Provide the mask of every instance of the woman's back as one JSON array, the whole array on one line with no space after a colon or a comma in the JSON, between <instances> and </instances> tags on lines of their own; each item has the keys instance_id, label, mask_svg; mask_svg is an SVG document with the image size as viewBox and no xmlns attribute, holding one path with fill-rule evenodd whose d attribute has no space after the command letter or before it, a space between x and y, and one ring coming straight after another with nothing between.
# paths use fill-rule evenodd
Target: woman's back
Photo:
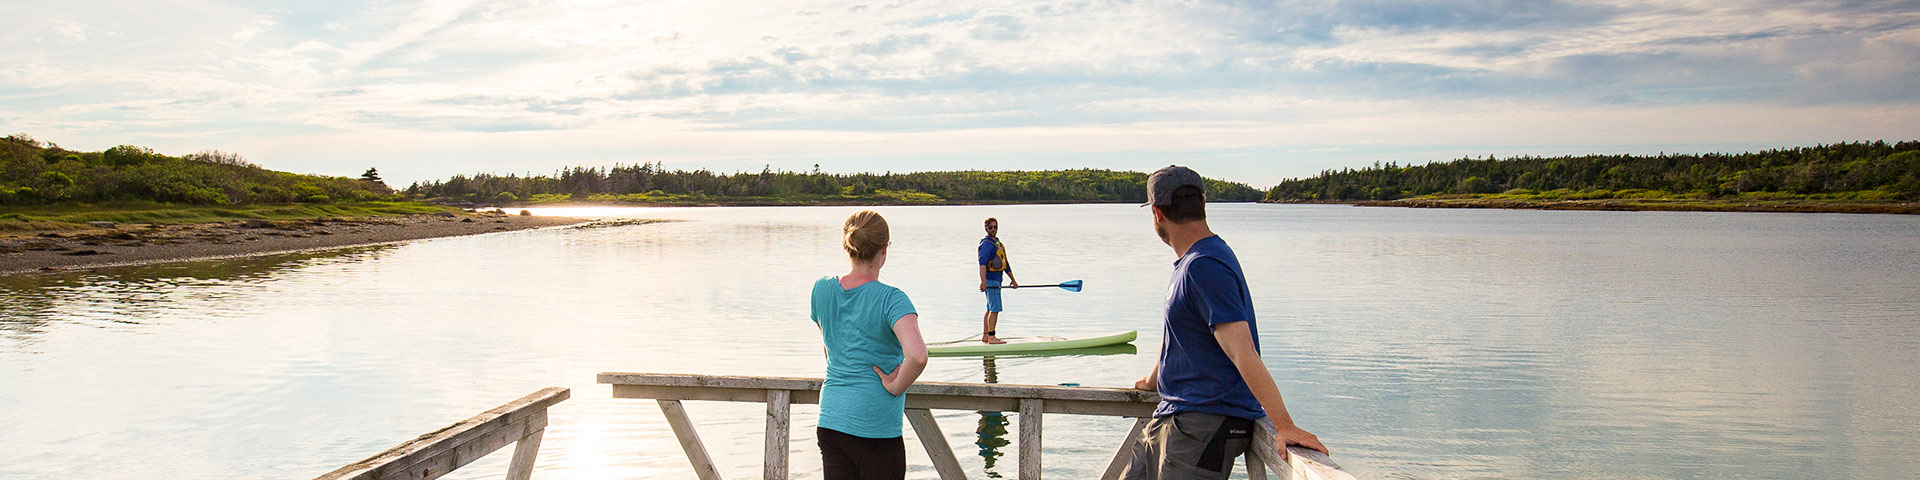
<instances>
[{"instance_id":1,"label":"woman's back","mask_svg":"<svg viewBox=\"0 0 1920 480\"><path fill-rule=\"evenodd\" d=\"M901 413L904 407L904 396L889 395L872 369L877 366L889 372L904 360L902 345L892 329L896 320L916 312L910 300L901 290L877 281L869 281L851 288L842 288L838 277L824 277L815 283L812 293L812 319L820 328L827 351L828 369L821 396L820 426L853 435L870 438L887 438L901 435Z\"/></svg>"}]
</instances>

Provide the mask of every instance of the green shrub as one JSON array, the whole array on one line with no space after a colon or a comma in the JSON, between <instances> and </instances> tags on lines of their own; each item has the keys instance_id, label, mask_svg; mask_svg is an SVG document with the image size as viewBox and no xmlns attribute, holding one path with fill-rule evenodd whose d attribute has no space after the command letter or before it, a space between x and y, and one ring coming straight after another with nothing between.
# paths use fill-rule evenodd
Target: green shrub
<instances>
[{"instance_id":1,"label":"green shrub","mask_svg":"<svg viewBox=\"0 0 1920 480\"><path fill-rule=\"evenodd\" d=\"M1476 176L1469 176L1459 181L1454 189L1454 193L1468 194L1487 193L1492 193L1497 188L1492 182L1485 178Z\"/></svg>"},{"instance_id":2,"label":"green shrub","mask_svg":"<svg viewBox=\"0 0 1920 480\"><path fill-rule=\"evenodd\" d=\"M1614 198L1615 193L1613 191L1604 189L1593 189L1589 190L1580 190L1565 197L1570 200L1589 200L1610 199Z\"/></svg>"},{"instance_id":3,"label":"green shrub","mask_svg":"<svg viewBox=\"0 0 1920 480\"><path fill-rule=\"evenodd\" d=\"M59 188L71 186L75 183L71 176L61 172L55 171L44 171L39 177L39 182L41 185Z\"/></svg>"},{"instance_id":4,"label":"green shrub","mask_svg":"<svg viewBox=\"0 0 1920 480\"><path fill-rule=\"evenodd\" d=\"M267 185L255 185L249 188L249 201L260 203L289 203L294 201L296 197L291 191L283 188Z\"/></svg>"},{"instance_id":5,"label":"green shrub","mask_svg":"<svg viewBox=\"0 0 1920 480\"><path fill-rule=\"evenodd\" d=\"M231 203L227 195L221 191L209 188L194 188L185 192L182 199L187 203L199 205L223 205Z\"/></svg>"},{"instance_id":6,"label":"green shrub","mask_svg":"<svg viewBox=\"0 0 1920 480\"><path fill-rule=\"evenodd\" d=\"M101 153L101 158L107 165L119 167L141 165L149 163L164 156L157 153L150 148L130 145L120 145L107 149Z\"/></svg>"},{"instance_id":7,"label":"green shrub","mask_svg":"<svg viewBox=\"0 0 1920 480\"><path fill-rule=\"evenodd\" d=\"M22 205L38 204L43 200L40 196L38 191L31 187L21 187L12 191L13 204Z\"/></svg>"}]
</instances>

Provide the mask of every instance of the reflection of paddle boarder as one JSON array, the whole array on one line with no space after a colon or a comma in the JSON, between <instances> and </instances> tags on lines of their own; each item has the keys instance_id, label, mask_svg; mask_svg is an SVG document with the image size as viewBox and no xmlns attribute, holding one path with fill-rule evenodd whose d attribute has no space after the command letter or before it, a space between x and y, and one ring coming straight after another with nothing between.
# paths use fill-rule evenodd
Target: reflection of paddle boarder
<instances>
[{"instance_id":1,"label":"reflection of paddle boarder","mask_svg":"<svg viewBox=\"0 0 1920 480\"><path fill-rule=\"evenodd\" d=\"M1007 438L1009 421L1003 412L980 411L976 445L983 460L985 473L988 478L1003 478L1000 474L993 470L997 459L1005 454L1000 449L1011 444ZM991 384L997 383L997 370L994 356L988 355L982 357L984 372L984 383Z\"/></svg>"},{"instance_id":2,"label":"reflection of paddle boarder","mask_svg":"<svg viewBox=\"0 0 1920 480\"><path fill-rule=\"evenodd\" d=\"M1010 288L1019 286L1008 263L1006 249L997 236L999 225L997 219L989 217L985 221L985 236L978 247L978 259L981 282L980 289L985 294L987 302L986 311L983 317L983 328L982 341L989 344L1005 343L996 336L997 321L1002 308L1000 284L1003 272Z\"/></svg>"}]
</instances>

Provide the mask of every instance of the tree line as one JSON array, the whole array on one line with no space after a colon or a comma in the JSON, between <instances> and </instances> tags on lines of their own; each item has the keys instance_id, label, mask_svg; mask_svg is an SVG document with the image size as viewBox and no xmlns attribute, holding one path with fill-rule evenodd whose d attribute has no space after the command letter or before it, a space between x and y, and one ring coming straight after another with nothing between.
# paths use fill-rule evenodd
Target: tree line
<instances>
[{"instance_id":1,"label":"tree line","mask_svg":"<svg viewBox=\"0 0 1920 480\"><path fill-rule=\"evenodd\" d=\"M31 205L139 201L207 205L318 203L349 201L400 200L399 196L379 180L377 171L371 169L361 178L303 175L264 169L236 154L211 150L174 157L141 146L121 145L97 152L73 151L20 134L0 138L0 205Z\"/></svg>"},{"instance_id":2,"label":"tree line","mask_svg":"<svg viewBox=\"0 0 1920 480\"><path fill-rule=\"evenodd\" d=\"M773 170L770 166L757 173L717 173L704 169L693 170L667 169L659 162L596 168L578 166L560 170L550 175L456 175L444 181L416 182L403 190L409 197L428 200L500 204L533 201L774 203L845 202L1145 202L1146 173L1095 169L1035 171L945 171L939 172L831 174L815 170L807 173ZM1217 201L1258 201L1264 192L1241 183L1209 179L1208 197Z\"/></svg>"},{"instance_id":3,"label":"tree line","mask_svg":"<svg viewBox=\"0 0 1920 480\"><path fill-rule=\"evenodd\" d=\"M1812 198L1869 201L1920 200L1920 141L1836 143L1832 144L1733 154L1590 155L1553 157L1467 158L1415 166L1375 163L1372 167L1324 171L1316 177L1285 180L1266 192L1265 202L1383 200L1432 195L1465 194L1496 194L1535 199L1665 198L1713 199L1724 198Z\"/></svg>"}]
</instances>

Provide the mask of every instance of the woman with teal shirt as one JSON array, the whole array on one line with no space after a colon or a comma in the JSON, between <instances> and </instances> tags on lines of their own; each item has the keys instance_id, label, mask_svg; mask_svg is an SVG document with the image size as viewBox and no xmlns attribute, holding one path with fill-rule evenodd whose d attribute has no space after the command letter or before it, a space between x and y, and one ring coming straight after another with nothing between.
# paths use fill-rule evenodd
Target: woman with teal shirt
<instances>
[{"instance_id":1,"label":"woman with teal shirt","mask_svg":"<svg viewBox=\"0 0 1920 480\"><path fill-rule=\"evenodd\" d=\"M838 277L824 277L815 283L811 298L811 319L820 327L829 365L820 398L821 411L817 431L826 479L902 479L905 475L905 450L902 435L903 393L925 369L927 357L913 305L905 293L876 279L885 262L890 241L887 223L878 213L863 210L849 217L843 226L843 246L850 258L851 272Z\"/></svg>"}]
</instances>

